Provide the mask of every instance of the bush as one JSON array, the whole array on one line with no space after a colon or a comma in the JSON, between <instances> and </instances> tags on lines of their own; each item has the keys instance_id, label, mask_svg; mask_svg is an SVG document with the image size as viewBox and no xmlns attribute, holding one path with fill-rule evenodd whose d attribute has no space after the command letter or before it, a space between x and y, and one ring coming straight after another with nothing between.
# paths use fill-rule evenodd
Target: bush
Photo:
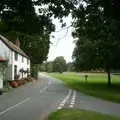
<instances>
[{"instance_id":1,"label":"bush","mask_svg":"<svg viewBox=\"0 0 120 120\"><path fill-rule=\"evenodd\" d=\"M8 87L8 80L3 80L3 85L4 87Z\"/></svg>"}]
</instances>

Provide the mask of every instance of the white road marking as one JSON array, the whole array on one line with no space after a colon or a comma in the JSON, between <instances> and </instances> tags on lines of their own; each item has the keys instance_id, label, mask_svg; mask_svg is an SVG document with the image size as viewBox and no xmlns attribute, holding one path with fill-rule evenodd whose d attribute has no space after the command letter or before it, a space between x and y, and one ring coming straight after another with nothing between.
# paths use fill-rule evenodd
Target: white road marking
<instances>
[{"instance_id":1,"label":"white road marking","mask_svg":"<svg viewBox=\"0 0 120 120\"><path fill-rule=\"evenodd\" d=\"M72 108L74 107L76 96L76 91L73 91L73 94L69 107Z\"/></svg>"},{"instance_id":2,"label":"white road marking","mask_svg":"<svg viewBox=\"0 0 120 120\"><path fill-rule=\"evenodd\" d=\"M58 110L63 108L61 107L63 106L61 106L57 108Z\"/></svg>"},{"instance_id":3,"label":"white road marking","mask_svg":"<svg viewBox=\"0 0 120 120\"><path fill-rule=\"evenodd\" d=\"M71 105L68 107L73 108L73 105Z\"/></svg>"},{"instance_id":4,"label":"white road marking","mask_svg":"<svg viewBox=\"0 0 120 120\"><path fill-rule=\"evenodd\" d=\"M76 102L71 102L71 105L74 105L75 103Z\"/></svg>"},{"instance_id":5,"label":"white road marking","mask_svg":"<svg viewBox=\"0 0 120 120\"><path fill-rule=\"evenodd\" d=\"M44 92L48 87L51 83L52 85L52 82L50 80L45 87L41 90L40 89L40 94Z\"/></svg>"},{"instance_id":6,"label":"white road marking","mask_svg":"<svg viewBox=\"0 0 120 120\"><path fill-rule=\"evenodd\" d=\"M70 88L69 91L67 95L64 99L60 104L57 109L62 109L69 98L72 92L72 90Z\"/></svg>"},{"instance_id":7,"label":"white road marking","mask_svg":"<svg viewBox=\"0 0 120 120\"><path fill-rule=\"evenodd\" d=\"M40 94L44 92L48 87L46 85L41 91L40 89Z\"/></svg>"},{"instance_id":8,"label":"white road marking","mask_svg":"<svg viewBox=\"0 0 120 120\"><path fill-rule=\"evenodd\" d=\"M21 105L29 101L30 99L31 98L26 98L26 99L12 106L1 112L0 111L0 116L1 116L7 112L19 106L20 105Z\"/></svg>"},{"instance_id":9,"label":"white road marking","mask_svg":"<svg viewBox=\"0 0 120 120\"><path fill-rule=\"evenodd\" d=\"M48 85L52 84L52 81L50 81L49 80Z\"/></svg>"}]
</instances>

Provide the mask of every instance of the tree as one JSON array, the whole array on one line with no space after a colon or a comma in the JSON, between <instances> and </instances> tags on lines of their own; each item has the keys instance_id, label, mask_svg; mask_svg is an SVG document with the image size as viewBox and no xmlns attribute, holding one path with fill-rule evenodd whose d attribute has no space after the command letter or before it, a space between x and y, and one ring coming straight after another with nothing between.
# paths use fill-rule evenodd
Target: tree
<instances>
[{"instance_id":1,"label":"tree","mask_svg":"<svg viewBox=\"0 0 120 120\"><path fill-rule=\"evenodd\" d=\"M58 17L63 24L64 24L61 17L66 16L70 13L71 9L74 9L74 4L76 4L76 0L70 0L72 1L66 0L62 0L58 1L50 0L45 1L43 0L18 0L0 0L0 34L1 34L7 37L8 39L13 40L13 42L18 38L21 42L21 46L24 51L31 57L31 61L33 64L37 64L41 63L45 60L47 59L47 55L49 50L50 39L50 35L55 29L55 27L52 22L52 16L56 17L54 18ZM35 6L39 6L39 16L35 11Z\"/></svg>"},{"instance_id":2,"label":"tree","mask_svg":"<svg viewBox=\"0 0 120 120\"><path fill-rule=\"evenodd\" d=\"M1 0L0 3L0 34L2 34L12 41L15 42L16 39L19 39L21 43L21 47L28 55L31 59L31 62L34 64L42 63L43 61L47 59L47 55L49 50L50 38L50 33L55 30L55 26L52 23L52 21L49 16L44 15L46 14L38 15L36 14L33 1L31 0L25 0L27 1L22 0L16 1L18 0Z\"/></svg>"},{"instance_id":3,"label":"tree","mask_svg":"<svg viewBox=\"0 0 120 120\"><path fill-rule=\"evenodd\" d=\"M112 69L116 69L120 67L120 57L118 56L120 53L120 40L119 42L120 34L119 28L120 26L120 19L119 15L120 7L119 9L120 2L117 0L96 0L92 1L88 0L83 0L80 4L78 8L74 10L73 15L73 17L77 19L74 23L75 32L74 30L73 35L73 36L78 38L78 40L76 44L76 48L74 50L73 57L77 72L78 71L83 70L87 70L99 68L102 68L107 72L108 76L108 84L111 84L111 80L110 73Z\"/></svg>"},{"instance_id":4,"label":"tree","mask_svg":"<svg viewBox=\"0 0 120 120\"><path fill-rule=\"evenodd\" d=\"M57 17L60 19L61 23L63 23L62 18L63 16L67 16L70 13L71 9L74 9L74 4L76 4L76 0L70 0L72 1L66 0L62 0L58 1L50 0L34 0L0 0L0 33L12 41L15 42L16 39L19 39L21 43L21 47L30 57L32 65L34 69L33 70L37 69L37 65L40 64L47 59L47 55L49 50L50 40L50 35L55 29L55 27L52 22L52 16ZM39 6L39 16L35 11L35 6Z\"/></svg>"},{"instance_id":5,"label":"tree","mask_svg":"<svg viewBox=\"0 0 120 120\"><path fill-rule=\"evenodd\" d=\"M51 61L47 62L46 63L46 72L53 72L53 62Z\"/></svg>"},{"instance_id":6,"label":"tree","mask_svg":"<svg viewBox=\"0 0 120 120\"><path fill-rule=\"evenodd\" d=\"M41 63L43 64L39 64L39 71L44 72L45 72L45 63Z\"/></svg>"},{"instance_id":7,"label":"tree","mask_svg":"<svg viewBox=\"0 0 120 120\"><path fill-rule=\"evenodd\" d=\"M75 70L74 65L72 62L68 62L70 63L67 63L67 71L72 72L76 71Z\"/></svg>"},{"instance_id":8,"label":"tree","mask_svg":"<svg viewBox=\"0 0 120 120\"><path fill-rule=\"evenodd\" d=\"M56 72L62 73L66 71L67 69L67 65L65 60L64 57L60 56L59 57L55 57L57 58L53 61L53 71Z\"/></svg>"}]
</instances>

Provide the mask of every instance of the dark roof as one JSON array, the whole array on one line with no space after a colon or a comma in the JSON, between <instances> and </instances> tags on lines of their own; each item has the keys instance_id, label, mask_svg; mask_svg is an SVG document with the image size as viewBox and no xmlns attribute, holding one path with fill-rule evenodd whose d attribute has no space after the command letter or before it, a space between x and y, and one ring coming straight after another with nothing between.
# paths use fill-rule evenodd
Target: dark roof
<instances>
[{"instance_id":1,"label":"dark roof","mask_svg":"<svg viewBox=\"0 0 120 120\"><path fill-rule=\"evenodd\" d=\"M30 58L22 51L24 50L22 50L17 46L10 41L6 38L1 35L0 34L0 38L4 43L7 47L16 52L20 54L25 57Z\"/></svg>"},{"instance_id":2,"label":"dark roof","mask_svg":"<svg viewBox=\"0 0 120 120\"><path fill-rule=\"evenodd\" d=\"M3 62L7 60L3 57L1 56L0 56L0 62Z\"/></svg>"}]
</instances>

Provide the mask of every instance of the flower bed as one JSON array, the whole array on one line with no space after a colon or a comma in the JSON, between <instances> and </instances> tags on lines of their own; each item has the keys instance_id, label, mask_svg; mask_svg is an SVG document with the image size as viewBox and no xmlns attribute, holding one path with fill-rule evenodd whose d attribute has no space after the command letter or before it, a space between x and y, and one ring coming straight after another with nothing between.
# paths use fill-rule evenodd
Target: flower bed
<instances>
[{"instance_id":1,"label":"flower bed","mask_svg":"<svg viewBox=\"0 0 120 120\"><path fill-rule=\"evenodd\" d=\"M18 83L14 80L13 81L9 81L10 86L15 87L13 88L18 87Z\"/></svg>"},{"instance_id":2,"label":"flower bed","mask_svg":"<svg viewBox=\"0 0 120 120\"><path fill-rule=\"evenodd\" d=\"M15 88L20 86L26 83L27 82L31 82L33 79L29 77L30 78L23 78L19 80L17 80L9 81L10 86L14 87Z\"/></svg>"}]
</instances>

